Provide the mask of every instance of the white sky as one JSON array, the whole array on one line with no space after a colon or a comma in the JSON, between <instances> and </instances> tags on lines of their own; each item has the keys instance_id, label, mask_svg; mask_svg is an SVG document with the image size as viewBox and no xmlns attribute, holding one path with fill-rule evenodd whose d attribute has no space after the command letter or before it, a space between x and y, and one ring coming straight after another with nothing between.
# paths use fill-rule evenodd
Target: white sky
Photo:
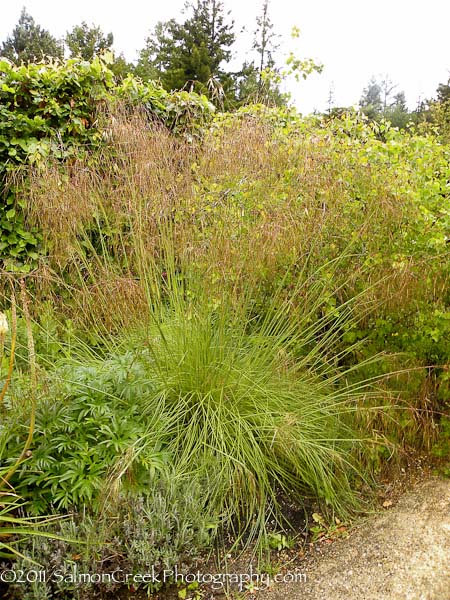
<instances>
[{"instance_id":1,"label":"white sky","mask_svg":"<svg viewBox=\"0 0 450 600\"><path fill-rule=\"evenodd\" d=\"M448 80L450 73L450 0L371 0L318 0L299 2L292 0L271 0L270 12L276 30L282 37L284 54L293 49L299 57L312 57L325 65L322 75L313 75L305 82L289 85L295 103L302 112L327 109L330 87L334 89L334 103L339 106L356 104L370 77L388 75L398 86L397 91L404 90L410 107L414 108L419 98L433 97L438 84ZM104 32L113 31L116 51L123 52L128 60L135 60L149 33L158 20L181 17L184 0L75 0L63 2L59 0L0 0L0 41L4 40L17 23L23 5L39 24L59 38L83 20L100 26ZM230 10L235 21L235 31L239 39L235 48L235 66L241 64L251 43L251 34L255 28L255 16L260 12L261 0L224 0L225 7ZM301 34L298 40L290 40L290 32L293 25L300 27ZM240 36L239 32L245 25L250 33ZM280 50L280 61L284 55Z\"/></svg>"}]
</instances>

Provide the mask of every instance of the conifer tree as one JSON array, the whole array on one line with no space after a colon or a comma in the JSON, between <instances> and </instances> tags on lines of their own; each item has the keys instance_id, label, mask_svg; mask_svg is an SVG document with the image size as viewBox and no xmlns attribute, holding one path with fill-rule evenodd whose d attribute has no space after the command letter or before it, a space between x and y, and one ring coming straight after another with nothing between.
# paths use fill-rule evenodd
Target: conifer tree
<instances>
[{"instance_id":1,"label":"conifer tree","mask_svg":"<svg viewBox=\"0 0 450 600\"><path fill-rule=\"evenodd\" d=\"M186 2L185 10L190 16L181 24L173 19L158 23L153 33L147 40L146 47L141 51L136 73L144 78L159 78L166 89L181 89L187 87L206 93L210 90L211 82L214 81L221 85L229 85L229 77L223 67L231 59L231 47L235 40L234 23L225 9L221 0L198 0Z\"/></svg>"},{"instance_id":2,"label":"conifer tree","mask_svg":"<svg viewBox=\"0 0 450 600\"><path fill-rule=\"evenodd\" d=\"M16 64L38 62L50 58L63 58L63 45L46 30L36 23L32 16L23 7L19 20L12 33L1 46L0 55L7 58Z\"/></svg>"}]
</instances>

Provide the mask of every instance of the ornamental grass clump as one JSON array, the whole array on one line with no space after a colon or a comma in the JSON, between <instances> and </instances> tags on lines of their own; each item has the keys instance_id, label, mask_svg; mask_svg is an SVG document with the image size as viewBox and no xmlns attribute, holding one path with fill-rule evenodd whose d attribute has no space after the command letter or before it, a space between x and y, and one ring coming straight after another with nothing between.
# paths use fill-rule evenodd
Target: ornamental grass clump
<instances>
[{"instance_id":1,"label":"ornamental grass clump","mask_svg":"<svg viewBox=\"0 0 450 600\"><path fill-rule=\"evenodd\" d=\"M252 317L251 290L244 290L240 301L229 301L225 293L219 298L211 298L199 288L193 290L169 276L167 289L161 300L152 306L150 323L144 339L132 343L150 348L148 391L141 400L146 416L159 415L158 428L149 438L157 436L170 457L178 476L203 483L207 507L219 516L225 529L232 528L238 536L244 533L257 537L264 533L267 520L280 517L278 507L280 494L286 494L301 504L307 496L317 498L325 508L343 514L356 507L358 502L351 483L358 474L354 450L361 444L350 425L349 413L357 409L363 396L371 395L368 382L348 384L349 373L336 369L335 345L339 332L351 314L351 307L343 305L340 316L316 318L323 299L319 287L311 283L309 291L310 305L294 307L302 295L302 285L285 301L281 295L276 297L264 316Z\"/></svg>"}]
</instances>

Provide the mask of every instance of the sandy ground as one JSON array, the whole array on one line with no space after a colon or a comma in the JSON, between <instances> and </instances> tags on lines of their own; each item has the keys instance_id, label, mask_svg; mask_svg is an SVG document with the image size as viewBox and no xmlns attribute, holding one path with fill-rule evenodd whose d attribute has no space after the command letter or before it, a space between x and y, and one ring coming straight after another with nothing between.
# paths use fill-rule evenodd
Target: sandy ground
<instances>
[{"instance_id":1,"label":"sandy ground","mask_svg":"<svg viewBox=\"0 0 450 600\"><path fill-rule=\"evenodd\" d=\"M254 597L258 600L450 600L450 480L432 477L416 485L380 514L368 519L352 530L347 539L340 539L323 548L297 569L306 575L306 582L273 584L265 591L261 590Z\"/></svg>"}]
</instances>

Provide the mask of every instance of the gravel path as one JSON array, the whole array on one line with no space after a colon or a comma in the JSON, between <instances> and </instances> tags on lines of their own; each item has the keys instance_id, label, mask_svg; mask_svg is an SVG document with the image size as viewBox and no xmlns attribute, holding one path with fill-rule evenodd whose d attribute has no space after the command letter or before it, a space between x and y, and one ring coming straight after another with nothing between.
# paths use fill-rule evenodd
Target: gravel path
<instances>
[{"instance_id":1,"label":"gravel path","mask_svg":"<svg viewBox=\"0 0 450 600\"><path fill-rule=\"evenodd\" d=\"M309 559L301 569L306 575L306 583L278 583L257 594L257 600L450 600L450 480L433 477L416 485L383 513L366 521L353 530L348 538L339 540L324 548L322 554Z\"/></svg>"}]
</instances>

